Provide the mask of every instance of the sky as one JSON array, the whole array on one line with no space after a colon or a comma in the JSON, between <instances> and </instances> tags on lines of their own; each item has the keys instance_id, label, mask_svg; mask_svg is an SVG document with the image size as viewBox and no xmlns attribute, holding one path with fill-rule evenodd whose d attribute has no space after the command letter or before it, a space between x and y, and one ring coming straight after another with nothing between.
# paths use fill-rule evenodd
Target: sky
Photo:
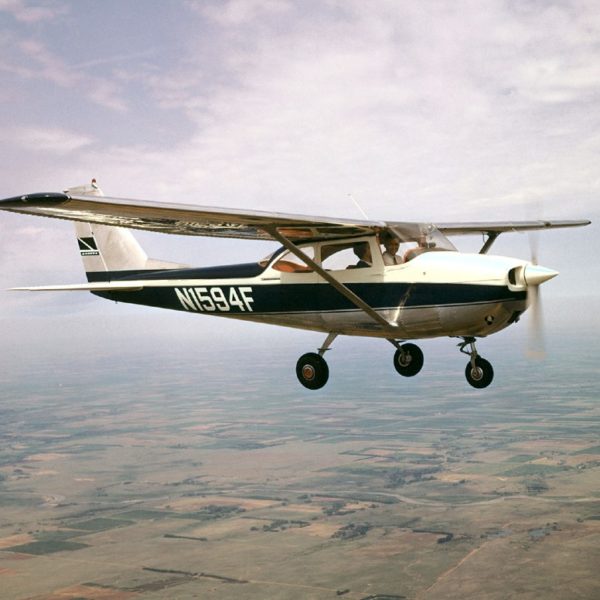
<instances>
[{"instance_id":1,"label":"sky","mask_svg":"<svg viewBox=\"0 0 600 600\"><path fill-rule=\"evenodd\" d=\"M443 222L520 219L598 219L600 188L600 5L599 1L477 0L438 1L288 0L0 0L0 198L40 191L58 191L96 179L108 196L340 217ZM0 218L0 318L30 320L79 314L89 316L92 329L115 312L114 306L88 295L23 294L3 291L13 286L84 281L71 223L5 213ZM536 241L540 262L562 273L544 286L544 303L550 323L578 320L597 328L600 291L599 243L595 223L584 229L540 233ZM273 245L145 234L139 236L151 256L198 265L243 262L269 254ZM505 234L493 246L496 253L529 258L530 250L527 235ZM152 309L118 306L125 316ZM156 327L169 327L169 317L155 318Z\"/></svg>"}]
</instances>

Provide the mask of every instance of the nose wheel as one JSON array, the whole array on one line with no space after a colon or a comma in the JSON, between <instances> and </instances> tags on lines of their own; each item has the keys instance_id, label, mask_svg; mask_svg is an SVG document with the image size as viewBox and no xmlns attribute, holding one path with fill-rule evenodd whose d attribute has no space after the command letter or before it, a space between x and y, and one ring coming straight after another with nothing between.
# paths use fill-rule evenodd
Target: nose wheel
<instances>
[{"instance_id":1,"label":"nose wheel","mask_svg":"<svg viewBox=\"0 0 600 600\"><path fill-rule=\"evenodd\" d=\"M493 367L489 362L478 355L475 345L475 338L464 338L464 342L459 345L461 352L470 356L470 359L465 368L465 376L468 382L472 387L480 389L489 386L493 379L494 375ZM470 350L465 350L465 346L470 346Z\"/></svg>"}]
</instances>

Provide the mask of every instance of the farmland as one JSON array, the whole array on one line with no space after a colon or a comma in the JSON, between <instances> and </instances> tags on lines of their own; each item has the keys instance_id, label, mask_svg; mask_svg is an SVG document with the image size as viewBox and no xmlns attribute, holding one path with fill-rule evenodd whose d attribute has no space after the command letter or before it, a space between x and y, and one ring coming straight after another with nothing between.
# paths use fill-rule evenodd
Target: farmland
<instances>
[{"instance_id":1,"label":"farmland","mask_svg":"<svg viewBox=\"0 0 600 600\"><path fill-rule=\"evenodd\" d=\"M375 398L365 399L360 386L334 387L331 393L313 395L291 386L241 385L248 373L232 375L228 381L205 381L199 394L185 363L153 379L133 358L121 366L111 363L111 380L90 386L92 374L76 376L50 369L29 380L5 386L0 453L0 584L5 599L246 598L420 598L597 598L600 520L598 416L594 382L581 377L578 389L567 388L552 380L551 368L535 388L517 385L524 375L514 370L515 385L485 392L452 391L431 372L408 394L393 393L382 383ZM144 394L133 393L144 376Z\"/></svg>"}]
</instances>

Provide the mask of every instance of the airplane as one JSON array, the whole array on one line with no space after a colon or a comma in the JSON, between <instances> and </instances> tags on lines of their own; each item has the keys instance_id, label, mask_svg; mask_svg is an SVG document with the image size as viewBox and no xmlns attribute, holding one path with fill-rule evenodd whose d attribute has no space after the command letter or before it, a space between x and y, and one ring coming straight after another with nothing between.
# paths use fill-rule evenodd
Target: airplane
<instances>
[{"instance_id":1,"label":"airplane","mask_svg":"<svg viewBox=\"0 0 600 600\"><path fill-rule=\"evenodd\" d=\"M485 388L493 381L493 366L477 352L476 341L516 323L524 311L536 301L539 286L559 273L530 261L487 254L499 234L589 225L590 220L431 223L355 220L155 202L105 197L95 181L57 193L34 193L0 200L1 210L75 221L77 239L88 283L14 288L33 291L88 291L100 297L117 301L324 332L327 336L321 347L298 358L295 374L302 385L311 390L321 389L329 379L329 368L323 356L338 335L383 338L394 346L393 366L400 375L410 378L420 372L424 362L422 350L410 340L444 337L460 338L459 350L469 357L465 370L466 381L475 388ZM133 235L131 229L182 235L277 241L281 247L264 259L250 263L205 267L196 267L149 258ZM485 238L479 253L460 253L448 237L480 233ZM381 245L391 239L400 250L391 265L384 255Z\"/></svg>"}]
</instances>

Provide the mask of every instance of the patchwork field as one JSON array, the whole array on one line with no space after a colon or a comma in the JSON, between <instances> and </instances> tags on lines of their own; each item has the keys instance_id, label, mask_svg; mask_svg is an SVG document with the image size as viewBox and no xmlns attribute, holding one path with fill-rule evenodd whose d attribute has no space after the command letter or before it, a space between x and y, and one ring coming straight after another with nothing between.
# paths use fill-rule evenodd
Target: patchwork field
<instances>
[{"instance_id":1,"label":"patchwork field","mask_svg":"<svg viewBox=\"0 0 600 600\"><path fill-rule=\"evenodd\" d=\"M535 387L523 385L529 374L513 370L514 387L449 393L431 373L407 393L397 393L381 384L375 398L363 399L365 387L351 383L328 394L312 394L291 387L258 385L256 391L234 384L246 375L238 373L228 388L218 381L195 386L184 365L168 371L170 379L154 377L129 365L111 365L111 378L98 385L49 370L34 379L5 387L0 424L0 585L2 600L177 598L262 599L266 598L441 599L487 598L552 599L600 597L600 482L599 409L591 363L582 364L578 388L565 388L550 367ZM145 394L134 393L144 379Z\"/></svg>"}]
</instances>

